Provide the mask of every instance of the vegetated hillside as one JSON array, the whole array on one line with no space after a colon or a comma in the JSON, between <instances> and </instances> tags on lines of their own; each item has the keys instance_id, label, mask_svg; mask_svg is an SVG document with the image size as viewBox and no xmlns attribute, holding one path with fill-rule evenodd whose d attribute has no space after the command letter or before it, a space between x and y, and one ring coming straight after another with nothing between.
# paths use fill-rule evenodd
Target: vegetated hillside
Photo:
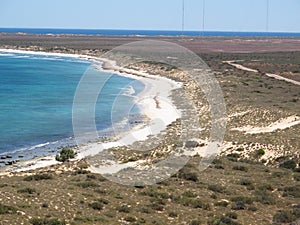
<instances>
[{"instance_id":1,"label":"vegetated hillside","mask_svg":"<svg viewBox=\"0 0 300 225\"><path fill-rule=\"evenodd\" d=\"M75 163L66 163L37 171L30 174L20 174L10 177L2 175L0 188L1 192L0 219L0 224L150 224L269 224L290 224L300 218L300 174L299 169L269 168L259 163L239 161L229 156L216 159L208 169L200 173L197 168L200 158L195 156L190 162L174 176L156 185L143 187L134 187L121 185L104 179L101 175L93 174L85 170L86 165L83 161Z\"/></svg>"}]
</instances>

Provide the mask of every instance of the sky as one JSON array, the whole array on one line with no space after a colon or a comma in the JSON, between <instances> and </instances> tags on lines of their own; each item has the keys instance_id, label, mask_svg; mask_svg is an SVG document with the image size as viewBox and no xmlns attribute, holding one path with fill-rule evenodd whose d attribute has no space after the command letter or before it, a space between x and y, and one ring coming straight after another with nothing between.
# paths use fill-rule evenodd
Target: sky
<instances>
[{"instance_id":1,"label":"sky","mask_svg":"<svg viewBox=\"0 0 300 225\"><path fill-rule=\"evenodd\" d=\"M182 30L182 0L71 0L0 0L0 27L5 28L72 28L95 29L123 29L146 30ZM188 30L203 31L203 23L205 31L249 31L300 32L300 0L269 0L269 22L267 23L267 0L185 0L184 30ZM205 13L203 17L203 1L205 1Z\"/></svg>"}]
</instances>

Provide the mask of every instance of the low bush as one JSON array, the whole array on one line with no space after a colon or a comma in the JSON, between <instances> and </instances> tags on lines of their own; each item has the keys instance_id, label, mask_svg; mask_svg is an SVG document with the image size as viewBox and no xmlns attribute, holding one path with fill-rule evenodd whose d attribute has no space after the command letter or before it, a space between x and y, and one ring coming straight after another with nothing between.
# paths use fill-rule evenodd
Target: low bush
<instances>
[{"instance_id":1,"label":"low bush","mask_svg":"<svg viewBox=\"0 0 300 225\"><path fill-rule=\"evenodd\" d=\"M229 212L224 215L227 217L233 219L237 219L238 217L237 213L233 212Z\"/></svg>"},{"instance_id":2,"label":"low bush","mask_svg":"<svg viewBox=\"0 0 300 225\"><path fill-rule=\"evenodd\" d=\"M231 208L233 210L245 210L246 208L246 207L245 203L241 201L238 201L234 203Z\"/></svg>"},{"instance_id":3,"label":"low bush","mask_svg":"<svg viewBox=\"0 0 300 225\"><path fill-rule=\"evenodd\" d=\"M252 185L252 182L249 180L243 178L239 180L238 184L246 186Z\"/></svg>"},{"instance_id":4,"label":"low bush","mask_svg":"<svg viewBox=\"0 0 300 225\"><path fill-rule=\"evenodd\" d=\"M224 169L224 166L223 166L219 164L215 165L215 168L218 169Z\"/></svg>"},{"instance_id":5,"label":"low bush","mask_svg":"<svg viewBox=\"0 0 300 225\"><path fill-rule=\"evenodd\" d=\"M254 194L255 194L255 201L258 202L259 202L266 205L271 205L275 204L275 200L273 194L269 193L265 190L256 190Z\"/></svg>"},{"instance_id":6,"label":"low bush","mask_svg":"<svg viewBox=\"0 0 300 225\"><path fill-rule=\"evenodd\" d=\"M265 185L262 185L257 188L258 190L267 191L272 191L275 189L271 186L273 185L267 184L263 184Z\"/></svg>"},{"instance_id":7,"label":"low bush","mask_svg":"<svg viewBox=\"0 0 300 225\"><path fill-rule=\"evenodd\" d=\"M224 187L220 185L215 184L213 185L209 185L208 188L209 190L220 193L224 193L225 191L225 187Z\"/></svg>"},{"instance_id":8,"label":"low bush","mask_svg":"<svg viewBox=\"0 0 300 225\"><path fill-rule=\"evenodd\" d=\"M282 211L278 211L273 217L273 221L275 224L290 223L300 218L300 209L296 208L295 208L291 210Z\"/></svg>"},{"instance_id":9,"label":"low bush","mask_svg":"<svg viewBox=\"0 0 300 225\"><path fill-rule=\"evenodd\" d=\"M238 166L233 166L233 170L237 170L247 172L248 170L248 168L244 166L242 166L236 165Z\"/></svg>"},{"instance_id":10,"label":"low bush","mask_svg":"<svg viewBox=\"0 0 300 225\"><path fill-rule=\"evenodd\" d=\"M95 222L101 222L102 225L102 223L107 224L108 222L108 221L102 217L91 216L81 217L78 216L74 218L74 221L79 222L82 224L91 223L95 224Z\"/></svg>"},{"instance_id":11,"label":"low bush","mask_svg":"<svg viewBox=\"0 0 300 225\"><path fill-rule=\"evenodd\" d=\"M120 205L122 206L117 206L116 209L118 212L129 213L130 213L131 209L128 205Z\"/></svg>"},{"instance_id":12,"label":"low bush","mask_svg":"<svg viewBox=\"0 0 300 225\"><path fill-rule=\"evenodd\" d=\"M227 217L222 216L220 217L216 217L212 219L208 222L208 225L240 225L240 223L236 222L231 219Z\"/></svg>"},{"instance_id":13,"label":"low bush","mask_svg":"<svg viewBox=\"0 0 300 225\"><path fill-rule=\"evenodd\" d=\"M174 211L170 212L169 212L168 216L169 214L169 217L174 218L178 217L178 213Z\"/></svg>"},{"instance_id":14,"label":"low bush","mask_svg":"<svg viewBox=\"0 0 300 225\"><path fill-rule=\"evenodd\" d=\"M293 160L290 160L286 161L280 164L279 167L282 168L291 169L295 169L297 165L297 163Z\"/></svg>"},{"instance_id":15,"label":"low bush","mask_svg":"<svg viewBox=\"0 0 300 225\"><path fill-rule=\"evenodd\" d=\"M66 222L64 221L62 221L58 219L47 219L49 218L42 219L38 218L34 218L30 220L30 223L33 225L66 225Z\"/></svg>"},{"instance_id":16,"label":"low bush","mask_svg":"<svg viewBox=\"0 0 300 225\"><path fill-rule=\"evenodd\" d=\"M83 188L96 187L100 186L98 184L92 181L84 181L86 182L81 182L74 184L77 186Z\"/></svg>"},{"instance_id":17,"label":"low bush","mask_svg":"<svg viewBox=\"0 0 300 225\"><path fill-rule=\"evenodd\" d=\"M230 204L226 201L219 201L220 202L217 202L213 205L217 206L226 207Z\"/></svg>"},{"instance_id":18,"label":"low bush","mask_svg":"<svg viewBox=\"0 0 300 225\"><path fill-rule=\"evenodd\" d=\"M33 194L36 193L36 190L33 188L28 187L26 188L20 189L16 192L21 193Z\"/></svg>"},{"instance_id":19,"label":"low bush","mask_svg":"<svg viewBox=\"0 0 300 225\"><path fill-rule=\"evenodd\" d=\"M198 177L197 173L193 172L192 172L189 170L184 168L180 170L178 176L178 177L186 180L191 181L197 182L198 181Z\"/></svg>"},{"instance_id":20,"label":"low bush","mask_svg":"<svg viewBox=\"0 0 300 225\"><path fill-rule=\"evenodd\" d=\"M284 194L283 192L283 197L290 196L297 198L300 198L300 186L293 186L289 187L285 187L283 190Z\"/></svg>"},{"instance_id":21,"label":"low bush","mask_svg":"<svg viewBox=\"0 0 300 225\"><path fill-rule=\"evenodd\" d=\"M257 156L261 156L265 155L265 151L262 149L258 149L260 150L257 150L256 154Z\"/></svg>"},{"instance_id":22,"label":"low bush","mask_svg":"<svg viewBox=\"0 0 300 225\"><path fill-rule=\"evenodd\" d=\"M197 194L193 193L195 192L189 191L185 191L182 195L186 197L193 198L197 197Z\"/></svg>"},{"instance_id":23,"label":"low bush","mask_svg":"<svg viewBox=\"0 0 300 225\"><path fill-rule=\"evenodd\" d=\"M238 153L233 153L229 154L226 156L228 160L235 162L237 162L240 156Z\"/></svg>"},{"instance_id":24,"label":"low bush","mask_svg":"<svg viewBox=\"0 0 300 225\"><path fill-rule=\"evenodd\" d=\"M101 202L95 201L97 202L93 202L89 204L89 207L95 210L102 210L103 208L103 204Z\"/></svg>"},{"instance_id":25,"label":"low bush","mask_svg":"<svg viewBox=\"0 0 300 225\"><path fill-rule=\"evenodd\" d=\"M241 202L245 204L252 204L253 202L253 198L244 196L234 196L236 197L232 197L231 200L233 202Z\"/></svg>"},{"instance_id":26,"label":"low bush","mask_svg":"<svg viewBox=\"0 0 300 225\"><path fill-rule=\"evenodd\" d=\"M46 174L33 174L35 175L30 175L24 178L24 181L35 181L44 180L48 180L53 178L52 175Z\"/></svg>"},{"instance_id":27,"label":"low bush","mask_svg":"<svg viewBox=\"0 0 300 225\"><path fill-rule=\"evenodd\" d=\"M15 214L17 211L17 209L11 206L8 206L0 203L0 215L5 214Z\"/></svg>"},{"instance_id":28,"label":"low bush","mask_svg":"<svg viewBox=\"0 0 300 225\"><path fill-rule=\"evenodd\" d=\"M201 225L201 221L197 220L193 220L188 224L191 225Z\"/></svg>"},{"instance_id":29,"label":"low bush","mask_svg":"<svg viewBox=\"0 0 300 225\"><path fill-rule=\"evenodd\" d=\"M58 155L55 156L57 157L55 157L57 161L61 162L65 162L69 160L70 159L71 159L75 158L76 154L77 153L73 152L75 151L69 148L63 148Z\"/></svg>"},{"instance_id":30,"label":"low bush","mask_svg":"<svg viewBox=\"0 0 300 225\"><path fill-rule=\"evenodd\" d=\"M294 180L296 181L300 181L300 173L295 173L293 176Z\"/></svg>"},{"instance_id":31,"label":"low bush","mask_svg":"<svg viewBox=\"0 0 300 225\"><path fill-rule=\"evenodd\" d=\"M136 218L132 216L128 216L124 218L125 221L130 222L135 222L136 220Z\"/></svg>"}]
</instances>

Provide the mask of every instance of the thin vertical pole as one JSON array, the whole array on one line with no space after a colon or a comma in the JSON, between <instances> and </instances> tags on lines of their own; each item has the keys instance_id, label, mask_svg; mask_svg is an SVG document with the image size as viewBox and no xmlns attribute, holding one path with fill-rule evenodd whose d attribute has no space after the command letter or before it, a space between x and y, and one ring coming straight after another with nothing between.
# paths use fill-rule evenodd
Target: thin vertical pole
<instances>
[{"instance_id":1,"label":"thin vertical pole","mask_svg":"<svg viewBox=\"0 0 300 225\"><path fill-rule=\"evenodd\" d=\"M267 0L267 9L266 22L266 30L268 33L269 29L269 0Z\"/></svg>"},{"instance_id":2,"label":"thin vertical pole","mask_svg":"<svg viewBox=\"0 0 300 225\"><path fill-rule=\"evenodd\" d=\"M184 35L185 23L185 0L182 0L182 35Z\"/></svg>"},{"instance_id":3,"label":"thin vertical pole","mask_svg":"<svg viewBox=\"0 0 300 225\"><path fill-rule=\"evenodd\" d=\"M204 37L205 27L205 0L203 0L203 4L202 19L202 29L203 35Z\"/></svg>"}]
</instances>

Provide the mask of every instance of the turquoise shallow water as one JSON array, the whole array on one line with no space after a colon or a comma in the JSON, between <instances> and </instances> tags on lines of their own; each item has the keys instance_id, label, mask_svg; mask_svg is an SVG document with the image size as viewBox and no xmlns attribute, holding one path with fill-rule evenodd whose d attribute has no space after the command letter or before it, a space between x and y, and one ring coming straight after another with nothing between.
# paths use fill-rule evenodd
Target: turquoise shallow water
<instances>
[{"instance_id":1,"label":"turquoise shallow water","mask_svg":"<svg viewBox=\"0 0 300 225\"><path fill-rule=\"evenodd\" d=\"M77 85L85 71L92 66L91 62L74 58L51 56L20 54L0 53L0 155L20 151L24 154L35 155L45 155L49 152L53 152L53 148L63 145L70 145L75 144L73 139L72 116L72 104ZM134 100L134 96L143 90L144 85L129 78L115 75L112 75L105 85L98 99L95 115L97 128L99 132L111 128L111 108L115 99L121 92L124 105L132 104ZM117 117L121 122L124 116L122 110L117 112ZM134 108L132 114L138 114L138 108ZM103 75L104 71L97 71L95 68L95 72Z\"/></svg>"}]
</instances>

